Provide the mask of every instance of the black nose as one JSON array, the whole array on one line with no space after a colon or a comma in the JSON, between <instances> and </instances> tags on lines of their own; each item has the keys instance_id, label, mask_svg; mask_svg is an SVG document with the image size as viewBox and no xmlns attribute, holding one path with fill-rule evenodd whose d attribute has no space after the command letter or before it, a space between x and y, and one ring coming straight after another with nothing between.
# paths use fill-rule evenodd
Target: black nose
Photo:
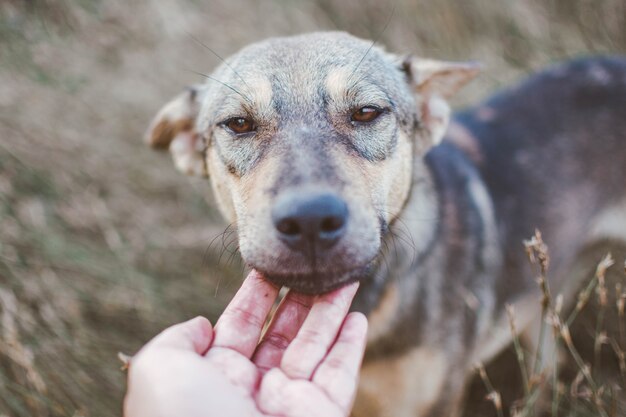
<instances>
[{"instance_id":1,"label":"black nose","mask_svg":"<svg viewBox=\"0 0 626 417\"><path fill-rule=\"evenodd\" d=\"M289 192L280 196L272 210L272 219L280 239L294 249L303 250L311 245L320 249L328 249L340 239L345 232L348 215L348 210L345 202L337 196L331 193L299 195L295 192Z\"/></svg>"}]
</instances>

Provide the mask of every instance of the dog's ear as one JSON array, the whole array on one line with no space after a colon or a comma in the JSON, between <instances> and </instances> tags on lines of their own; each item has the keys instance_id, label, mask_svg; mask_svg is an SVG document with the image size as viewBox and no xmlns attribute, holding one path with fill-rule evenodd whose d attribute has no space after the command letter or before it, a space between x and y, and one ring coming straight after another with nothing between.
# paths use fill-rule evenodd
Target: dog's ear
<instances>
[{"instance_id":1,"label":"dog's ear","mask_svg":"<svg viewBox=\"0 0 626 417\"><path fill-rule=\"evenodd\" d=\"M430 132L433 144L437 144L442 138L447 128L451 111L447 101L462 87L477 76L482 68L480 64L469 62L447 62L421 58L411 55L404 58L402 66L408 77L409 82L415 91L420 108L422 125Z\"/></svg>"},{"instance_id":2,"label":"dog's ear","mask_svg":"<svg viewBox=\"0 0 626 417\"><path fill-rule=\"evenodd\" d=\"M196 130L196 121L204 89L203 85L195 85L188 88L169 102L159 111L150 124L145 136L145 140L151 147L162 150L169 149L176 167L180 171L188 175L208 177L204 159L204 145L201 137Z\"/></svg>"}]
</instances>

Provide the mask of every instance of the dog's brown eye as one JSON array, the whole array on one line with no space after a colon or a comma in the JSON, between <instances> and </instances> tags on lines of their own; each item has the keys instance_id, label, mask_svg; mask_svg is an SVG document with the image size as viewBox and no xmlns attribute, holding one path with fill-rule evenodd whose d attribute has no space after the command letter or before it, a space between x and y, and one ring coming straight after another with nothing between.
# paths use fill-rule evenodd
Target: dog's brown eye
<instances>
[{"instance_id":1,"label":"dog's brown eye","mask_svg":"<svg viewBox=\"0 0 626 417\"><path fill-rule=\"evenodd\" d=\"M376 107L369 106L365 106L355 111L351 116L351 120L354 122L359 122L364 123L371 122L378 118L382 112L381 110Z\"/></svg>"},{"instance_id":2,"label":"dog's brown eye","mask_svg":"<svg viewBox=\"0 0 626 417\"><path fill-rule=\"evenodd\" d=\"M242 134L251 132L255 130L255 126L252 120L247 118L239 117L235 117L225 122L225 125L232 131L237 134Z\"/></svg>"}]
</instances>

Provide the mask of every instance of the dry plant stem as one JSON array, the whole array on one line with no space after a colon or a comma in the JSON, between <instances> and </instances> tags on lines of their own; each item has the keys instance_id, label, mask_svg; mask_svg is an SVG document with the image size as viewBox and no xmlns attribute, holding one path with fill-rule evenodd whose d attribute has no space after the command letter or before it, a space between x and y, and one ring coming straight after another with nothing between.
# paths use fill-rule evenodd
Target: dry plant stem
<instances>
[{"instance_id":1,"label":"dry plant stem","mask_svg":"<svg viewBox=\"0 0 626 417\"><path fill-rule=\"evenodd\" d=\"M554 363L552 376L553 392L551 410L551 417L558 417L560 394L559 384L558 377L559 368L558 364L558 360L555 360ZM558 337L554 337L555 348L555 352L558 352L559 346Z\"/></svg>"},{"instance_id":2,"label":"dry plant stem","mask_svg":"<svg viewBox=\"0 0 626 417\"><path fill-rule=\"evenodd\" d=\"M534 389L531 393L529 397L527 399L523 409L522 410L516 417L521 417L530 416L534 415L534 406L538 398L540 393L540 389Z\"/></svg>"},{"instance_id":3,"label":"dry plant stem","mask_svg":"<svg viewBox=\"0 0 626 417\"><path fill-rule=\"evenodd\" d=\"M543 344L545 337L545 324L542 324L546 317L546 311L542 311L541 319L542 323L539 330L540 331L539 335L538 344L539 348L537 350L535 354L533 371L533 375L538 374L540 371L543 360L542 354L540 346Z\"/></svg>"},{"instance_id":4,"label":"dry plant stem","mask_svg":"<svg viewBox=\"0 0 626 417\"><path fill-rule=\"evenodd\" d=\"M538 281L542 295L542 301L541 326L540 324L538 343L534 361L533 374L536 374L540 372L543 360L542 356L541 348L543 345L545 337L545 333L547 315L551 308L551 296L546 276L546 270L542 268L541 275L538 277Z\"/></svg>"},{"instance_id":5,"label":"dry plant stem","mask_svg":"<svg viewBox=\"0 0 626 417\"><path fill-rule=\"evenodd\" d=\"M626 355L624 351L620 347L616 340L611 338L609 342L614 352L617 357L619 362L620 374L622 380L622 384L626 387Z\"/></svg>"},{"instance_id":6,"label":"dry plant stem","mask_svg":"<svg viewBox=\"0 0 626 417\"><path fill-rule=\"evenodd\" d=\"M552 299L547 279L547 271L550 260L547 246L543 241L541 232L536 228L534 236L530 239L523 242L529 260L533 266L538 265L539 267L537 282L538 282L542 295L541 303L542 307L541 322L537 347L535 354L533 369L533 375L538 374L540 370L542 361L541 352L545 337L546 318L548 313L551 308L551 303Z\"/></svg>"},{"instance_id":7,"label":"dry plant stem","mask_svg":"<svg viewBox=\"0 0 626 417\"><path fill-rule=\"evenodd\" d=\"M618 394L615 391L614 387L610 387L611 401L611 406L609 415L612 417L618 416L619 408Z\"/></svg>"},{"instance_id":8,"label":"dry plant stem","mask_svg":"<svg viewBox=\"0 0 626 417\"><path fill-rule=\"evenodd\" d=\"M488 399L493 403L499 417L504 417L503 412L501 397L500 393L494 389L493 385L488 377L485 369L482 363L477 364L477 369L485 387L487 389L488 393L486 397Z\"/></svg>"},{"instance_id":9,"label":"dry plant stem","mask_svg":"<svg viewBox=\"0 0 626 417\"><path fill-rule=\"evenodd\" d=\"M560 328L562 324L560 315L562 307L562 301L563 299L561 295L557 296L555 304L550 308L550 322L552 329L552 333L554 344L554 348L555 354L558 354L560 346L559 339L560 341ZM561 388L561 384L558 378L559 374L559 362L557 357L554 358L553 375L552 385L553 383L552 411L552 417L557 417L558 415L560 399L562 391Z\"/></svg>"},{"instance_id":10,"label":"dry plant stem","mask_svg":"<svg viewBox=\"0 0 626 417\"><path fill-rule=\"evenodd\" d=\"M580 371L592 390L593 398L593 402L600 415L608 417L606 412L600 404L600 394L597 385L592 377L589 366L585 364L579 353L573 344L568 326L566 325L561 327L561 335L569 351L580 370Z\"/></svg>"},{"instance_id":11,"label":"dry plant stem","mask_svg":"<svg viewBox=\"0 0 626 417\"><path fill-rule=\"evenodd\" d=\"M614 339L610 340L613 349L619 360L620 374L622 380L622 384L626 387L626 358L625 349L626 345L625 340L625 325L624 314L626 299L626 292L622 291L622 286L618 283L616 286L617 300L616 305L618 313L619 343ZM626 262L625 265L625 269L624 273L626 274Z\"/></svg>"},{"instance_id":12,"label":"dry plant stem","mask_svg":"<svg viewBox=\"0 0 626 417\"><path fill-rule=\"evenodd\" d=\"M626 345L626 330L624 317L624 313L626 301L626 292L623 292L622 287L619 283L616 286L617 300L616 305L618 312L618 320L619 336L620 340L619 342L620 350L623 351Z\"/></svg>"},{"instance_id":13,"label":"dry plant stem","mask_svg":"<svg viewBox=\"0 0 626 417\"><path fill-rule=\"evenodd\" d=\"M513 336L514 347L516 354L517 359L520 369L522 376L525 396L529 398L530 392L530 385L523 349L519 340L514 320L514 310L512 306L508 305L506 307L507 314L509 321L510 329Z\"/></svg>"},{"instance_id":14,"label":"dry plant stem","mask_svg":"<svg viewBox=\"0 0 626 417\"><path fill-rule=\"evenodd\" d=\"M597 320L595 333L594 346L594 369L600 369L601 365L601 351L602 345L606 343L606 334L602 331L606 307L608 303L608 295L605 278L607 269L611 267L614 263L614 260L609 252L599 263L596 269L595 277L597 278L598 282L597 292L600 309Z\"/></svg>"},{"instance_id":15,"label":"dry plant stem","mask_svg":"<svg viewBox=\"0 0 626 417\"><path fill-rule=\"evenodd\" d=\"M606 301L606 289L604 285L604 278L606 271L614 262L610 253L608 253L598 264L593 278L586 287L579 293L578 300L576 307L569 316L566 324L569 327L575 319L578 314L587 304L592 292L598 284L602 286L599 290L599 296ZM601 279L603 283L599 283Z\"/></svg>"},{"instance_id":16,"label":"dry plant stem","mask_svg":"<svg viewBox=\"0 0 626 417\"><path fill-rule=\"evenodd\" d=\"M120 370L125 372L126 371L130 368L130 364L132 359L132 356L125 354L121 352L118 352L118 358L122 363Z\"/></svg>"},{"instance_id":17,"label":"dry plant stem","mask_svg":"<svg viewBox=\"0 0 626 417\"><path fill-rule=\"evenodd\" d=\"M569 327L573 322L576 318L578 314L586 305L590 297L591 293L595 288L597 284L597 279L598 278L594 277L583 290L579 293L577 305L568 318L566 322L566 326Z\"/></svg>"},{"instance_id":18,"label":"dry plant stem","mask_svg":"<svg viewBox=\"0 0 626 417\"><path fill-rule=\"evenodd\" d=\"M541 304L542 308L540 325L538 339L532 371L529 381L529 389L530 395L526 393L527 399L522 414L525 415L532 414L534 410L534 405L540 393L541 382L530 382L538 379L544 359L542 356L542 349L545 338L545 334L546 322L548 315L552 308L552 299L547 280L547 272L549 261L548 247L543 241L541 233L537 228L534 235L531 239L524 241L525 250L532 266L539 266L537 282L540 288L542 295ZM516 351L519 357L521 351L516 345Z\"/></svg>"},{"instance_id":19,"label":"dry plant stem","mask_svg":"<svg viewBox=\"0 0 626 417\"><path fill-rule=\"evenodd\" d=\"M596 326L594 338L594 370L597 372L601 367L601 353L602 345L606 343L607 336L602 330L604 322L605 307L601 305L600 312L599 310Z\"/></svg>"},{"instance_id":20,"label":"dry plant stem","mask_svg":"<svg viewBox=\"0 0 626 417\"><path fill-rule=\"evenodd\" d=\"M607 416L606 410L603 408L601 399L602 395L601 389L599 389L590 372L589 366L585 364L579 353L573 344L569 330L571 324L579 313L587 304L593 289L597 287L597 291L600 307L600 311L596 328L594 351L596 366L598 366L600 359L600 348L604 338L601 331L604 316L604 312L607 301L607 295L605 281L606 270L613 265L614 262L609 252L599 263L593 278L587 286L579 295L576 307L565 324L559 323L559 332L564 341L567 348L580 370L581 374L590 386L593 396L593 403L598 413L603 416Z\"/></svg>"},{"instance_id":21,"label":"dry plant stem","mask_svg":"<svg viewBox=\"0 0 626 417\"><path fill-rule=\"evenodd\" d=\"M579 293L577 304L565 323L560 319L560 307L553 305L547 279L547 269L549 262L548 249L542 239L541 233L537 229L534 236L524 243L527 255L532 265L539 267L537 282L542 294L542 303L541 325L539 331L539 342L537 349L530 380L525 372L524 356L517 338L512 309L507 307L511 329L514 336L513 342L524 380L526 401L520 415L529 415L540 391L537 386L529 383L537 378L543 361L541 349L545 338L545 326L549 318L553 329L555 347L558 351L560 337L564 340L567 349L580 370L576 385L585 380L591 389L591 398L595 413L602 416L608 415L601 401L605 390L598 387L592 376L589 366L585 364L583 360L573 343L570 335L569 328L577 316L586 306L594 289L596 291L600 308L596 325L594 344L594 364L599 367L601 359L601 346L606 343L611 343L620 361L620 369L623 381L626 367L622 350L613 340L609 340L603 330L605 312L608 299L605 278L606 271L614 262L610 254L606 255L598 264L594 275L586 287ZM559 388L558 371L558 362L555 361L552 375L553 393L551 411L551 417L558 416L561 392ZM620 339L623 340L625 332L623 328L624 306L625 301L621 296L621 287L617 287L618 299L617 306L620 319Z\"/></svg>"}]
</instances>

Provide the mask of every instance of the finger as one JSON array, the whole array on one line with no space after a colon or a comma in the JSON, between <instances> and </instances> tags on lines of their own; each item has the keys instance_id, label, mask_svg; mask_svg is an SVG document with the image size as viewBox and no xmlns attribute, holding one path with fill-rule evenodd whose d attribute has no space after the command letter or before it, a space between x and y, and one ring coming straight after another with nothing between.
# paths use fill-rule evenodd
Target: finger
<instances>
[{"instance_id":1,"label":"finger","mask_svg":"<svg viewBox=\"0 0 626 417\"><path fill-rule=\"evenodd\" d=\"M200 316L193 319L172 326L164 330L149 342L142 350L154 348L172 348L184 350L194 351L202 356L207 351L211 343L213 336L213 330L209 320Z\"/></svg>"},{"instance_id":2,"label":"finger","mask_svg":"<svg viewBox=\"0 0 626 417\"><path fill-rule=\"evenodd\" d=\"M308 316L293 341L286 350L281 361L281 368L289 378L311 379L315 369L326 355L329 349L336 338L339 330L345 318L352 300L358 288L358 282L318 297L315 301Z\"/></svg>"},{"instance_id":3,"label":"finger","mask_svg":"<svg viewBox=\"0 0 626 417\"><path fill-rule=\"evenodd\" d=\"M282 301L276 312L272 321L255 352L252 360L263 373L270 369L279 366L284 353L287 348L294 338L308 314L315 298L314 296L300 294L293 291L289 291Z\"/></svg>"},{"instance_id":4,"label":"finger","mask_svg":"<svg viewBox=\"0 0 626 417\"><path fill-rule=\"evenodd\" d=\"M231 349L216 347L212 347L208 352L204 358L205 362L210 363L219 373L224 381L228 381L234 386L240 387L247 393L252 393L257 389L261 374L255 365L247 358L235 351Z\"/></svg>"},{"instance_id":5,"label":"finger","mask_svg":"<svg viewBox=\"0 0 626 417\"><path fill-rule=\"evenodd\" d=\"M367 320L363 314L357 312L348 314L336 341L330 351L316 370L312 382L325 392L329 398L343 410L350 411L356 393L359 370L365 349L367 328Z\"/></svg>"},{"instance_id":6,"label":"finger","mask_svg":"<svg viewBox=\"0 0 626 417\"><path fill-rule=\"evenodd\" d=\"M348 416L320 390L309 381L301 380L290 380L279 368L274 368L264 375L255 399L260 411L266 415L271 415L295 417L343 417Z\"/></svg>"},{"instance_id":7,"label":"finger","mask_svg":"<svg viewBox=\"0 0 626 417\"><path fill-rule=\"evenodd\" d=\"M278 294L279 289L264 279L261 274L253 270L244 281L242 286L216 323L213 346L233 349L246 357L250 358L258 343L261 332L267 316Z\"/></svg>"}]
</instances>

